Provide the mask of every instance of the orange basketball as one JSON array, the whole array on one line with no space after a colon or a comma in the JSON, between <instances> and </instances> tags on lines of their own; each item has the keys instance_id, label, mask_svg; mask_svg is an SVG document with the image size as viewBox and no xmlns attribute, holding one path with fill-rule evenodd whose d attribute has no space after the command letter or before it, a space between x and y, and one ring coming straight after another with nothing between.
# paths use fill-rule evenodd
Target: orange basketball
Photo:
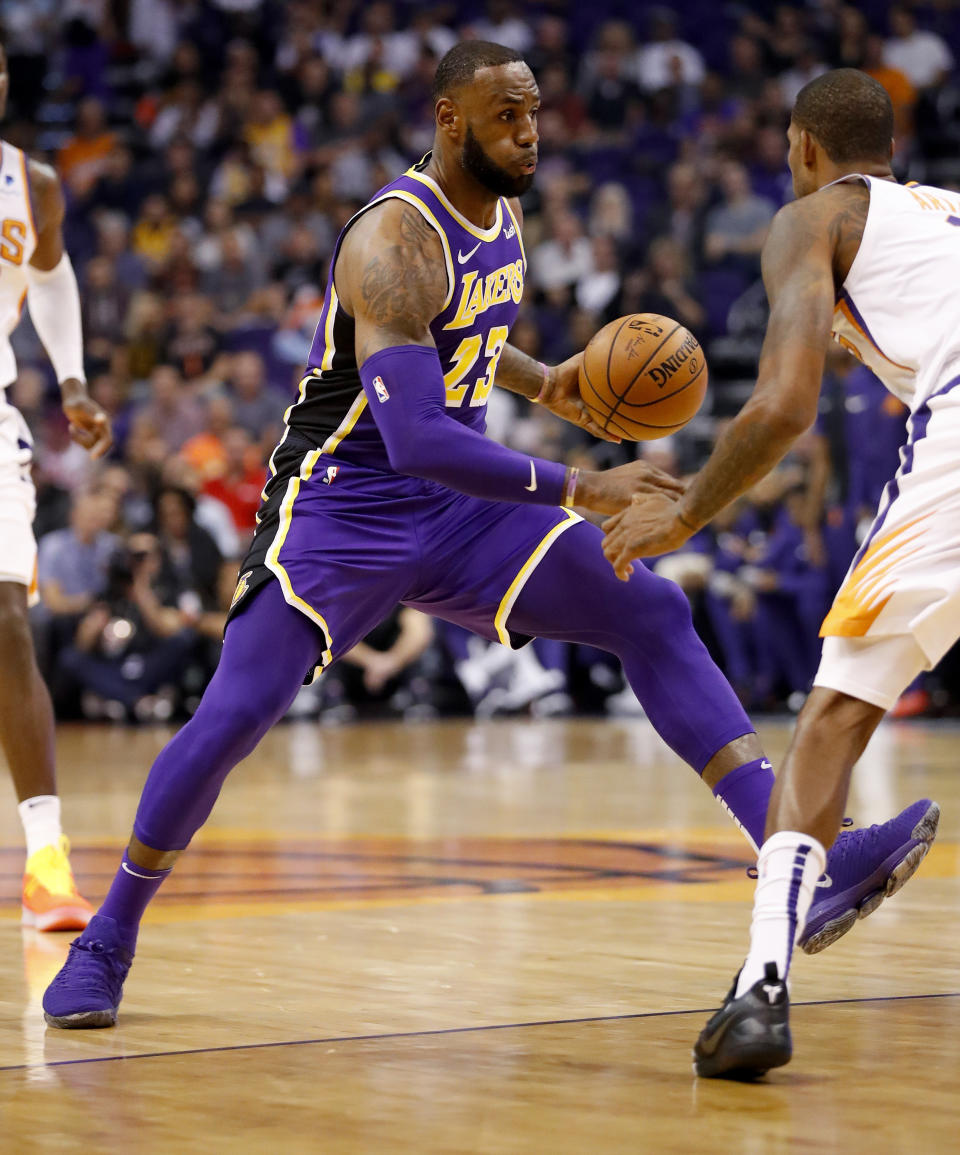
<instances>
[{"instance_id":1,"label":"orange basketball","mask_svg":"<svg viewBox=\"0 0 960 1155\"><path fill-rule=\"evenodd\" d=\"M625 316L612 321L595 334L586 347L580 371L579 385L581 396L595 421L606 431L631 441L652 440L666 436L682 428L697 412L705 395L708 379L706 360L697 339L679 322L660 315L644 313Z\"/></svg>"}]
</instances>

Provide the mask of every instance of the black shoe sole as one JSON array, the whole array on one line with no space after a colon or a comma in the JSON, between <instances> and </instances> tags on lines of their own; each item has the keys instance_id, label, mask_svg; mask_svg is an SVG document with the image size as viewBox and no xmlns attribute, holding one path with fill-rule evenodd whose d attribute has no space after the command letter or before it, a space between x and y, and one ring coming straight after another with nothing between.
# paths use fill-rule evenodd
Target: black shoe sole
<instances>
[{"instance_id":1,"label":"black shoe sole","mask_svg":"<svg viewBox=\"0 0 960 1155\"><path fill-rule=\"evenodd\" d=\"M117 1021L117 1008L110 1008L104 1010L85 1012L62 1016L54 1016L44 1011L44 1017L47 1025L61 1029L86 1029L105 1028L114 1026Z\"/></svg>"},{"instance_id":2,"label":"black shoe sole","mask_svg":"<svg viewBox=\"0 0 960 1155\"><path fill-rule=\"evenodd\" d=\"M698 1077L749 1081L761 1078L769 1070L786 1065L792 1057L792 1045L789 1040L785 1042L764 1042L754 1041L729 1048L722 1046L712 1056L694 1054L694 1071Z\"/></svg>"}]
</instances>

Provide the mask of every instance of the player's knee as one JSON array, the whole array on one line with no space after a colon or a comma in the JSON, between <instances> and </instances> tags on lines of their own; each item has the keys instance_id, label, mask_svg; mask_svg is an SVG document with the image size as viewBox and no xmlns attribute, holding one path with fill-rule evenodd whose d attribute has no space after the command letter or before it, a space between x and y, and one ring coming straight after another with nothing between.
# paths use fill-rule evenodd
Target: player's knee
<instances>
[{"instance_id":1,"label":"player's knee","mask_svg":"<svg viewBox=\"0 0 960 1155\"><path fill-rule=\"evenodd\" d=\"M283 679L276 678L244 679L237 677L237 671L232 670L227 678L217 675L205 694L195 717L202 720L205 729L218 735L218 740L228 745L252 748L269 728L284 715L295 690Z\"/></svg>"},{"instance_id":2,"label":"player's knee","mask_svg":"<svg viewBox=\"0 0 960 1155\"><path fill-rule=\"evenodd\" d=\"M691 610L687 597L677 584L665 578L655 577L633 593L631 613L622 619L624 631L629 631L633 638L641 637L646 647L670 642L693 628Z\"/></svg>"},{"instance_id":3,"label":"player's knee","mask_svg":"<svg viewBox=\"0 0 960 1155\"><path fill-rule=\"evenodd\" d=\"M201 703L190 724L201 742L205 744L211 754L211 764L225 758L234 764L253 750L274 719L265 717L259 704L237 701L211 701L207 696Z\"/></svg>"}]
</instances>

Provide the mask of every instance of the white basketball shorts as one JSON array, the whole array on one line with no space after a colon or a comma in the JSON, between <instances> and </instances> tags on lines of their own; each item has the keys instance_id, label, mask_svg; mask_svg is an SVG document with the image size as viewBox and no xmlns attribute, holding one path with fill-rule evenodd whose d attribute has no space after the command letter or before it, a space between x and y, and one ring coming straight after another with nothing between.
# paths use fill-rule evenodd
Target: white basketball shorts
<instances>
[{"instance_id":1,"label":"white basketball shorts","mask_svg":"<svg viewBox=\"0 0 960 1155\"><path fill-rule=\"evenodd\" d=\"M908 419L908 440L900 452L900 467L885 489L877 515L820 630L826 642L816 684L830 686L882 705L890 704L921 670L935 665L960 637L960 376L954 376L916 409ZM834 644L847 640L865 642L887 639L889 646ZM882 663L893 663L890 671L875 668ZM875 686L873 698L859 691Z\"/></svg>"},{"instance_id":2,"label":"white basketball shorts","mask_svg":"<svg viewBox=\"0 0 960 1155\"><path fill-rule=\"evenodd\" d=\"M32 528L36 504L35 491L31 476L32 439L20 412L4 402L0 393L0 580L27 585L32 603L37 593L36 574L37 547Z\"/></svg>"}]
</instances>

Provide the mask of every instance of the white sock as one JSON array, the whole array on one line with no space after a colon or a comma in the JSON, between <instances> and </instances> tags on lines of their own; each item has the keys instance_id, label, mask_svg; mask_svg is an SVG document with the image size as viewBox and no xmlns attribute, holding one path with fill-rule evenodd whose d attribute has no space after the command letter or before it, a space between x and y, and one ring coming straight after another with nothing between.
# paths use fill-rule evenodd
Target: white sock
<instances>
[{"instance_id":1,"label":"white sock","mask_svg":"<svg viewBox=\"0 0 960 1155\"><path fill-rule=\"evenodd\" d=\"M815 838L799 832L781 831L767 839L761 848L758 860L758 876L751 928L751 946L737 985L737 998L765 976L766 963L775 962L780 979L786 981L793 949L799 933L803 930L819 876L823 873L826 857L825 849Z\"/></svg>"},{"instance_id":2,"label":"white sock","mask_svg":"<svg viewBox=\"0 0 960 1155\"><path fill-rule=\"evenodd\" d=\"M28 858L37 851L50 844L56 843L61 836L60 799L55 795L39 795L21 802L18 809L26 837Z\"/></svg>"}]
</instances>

